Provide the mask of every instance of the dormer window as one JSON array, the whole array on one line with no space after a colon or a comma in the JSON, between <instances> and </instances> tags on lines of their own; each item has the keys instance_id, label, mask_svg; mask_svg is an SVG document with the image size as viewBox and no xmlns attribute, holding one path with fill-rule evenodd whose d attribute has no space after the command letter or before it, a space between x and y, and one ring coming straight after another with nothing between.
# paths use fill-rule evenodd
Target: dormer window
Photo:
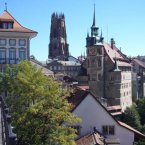
<instances>
[{"instance_id":1,"label":"dormer window","mask_svg":"<svg viewBox=\"0 0 145 145\"><path fill-rule=\"evenodd\" d=\"M3 29L7 29L7 23L2 23L2 27Z\"/></svg>"},{"instance_id":2,"label":"dormer window","mask_svg":"<svg viewBox=\"0 0 145 145\"><path fill-rule=\"evenodd\" d=\"M8 23L8 29L12 29L13 28L13 24L12 23Z\"/></svg>"},{"instance_id":3,"label":"dormer window","mask_svg":"<svg viewBox=\"0 0 145 145\"><path fill-rule=\"evenodd\" d=\"M13 27L13 22L0 22L0 27L3 29L12 29Z\"/></svg>"},{"instance_id":4,"label":"dormer window","mask_svg":"<svg viewBox=\"0 0 145 145\"><path fill-rule=\"evenodd\" d=\"M10 20L0 19L0 28L3 29L13 29L13 25L14 21L12 20Z\"/></svg>"}]
</instances>

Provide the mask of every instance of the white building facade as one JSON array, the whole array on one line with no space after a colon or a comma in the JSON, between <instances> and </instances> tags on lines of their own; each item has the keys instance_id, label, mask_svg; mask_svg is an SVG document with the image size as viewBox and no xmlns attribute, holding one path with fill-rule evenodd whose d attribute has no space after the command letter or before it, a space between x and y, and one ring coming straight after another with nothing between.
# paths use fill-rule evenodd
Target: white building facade
<instances>
[{"instance_id":1,"label":"white building facade","mask_svg":"<svg viewBox=\"0 0 145 145\"><path fill-rule=\"evenodd\" d=\"M30 55L30 39L36 36L37 34L37 32L24 27L23 27L6 9L0 17L0 71L3 71L5 64L16 64L20 61L29 59Z\"/></svg>"},{"instance_id":2,"label":"white building facade","mask_svg":"<svg viewBox=\"0 0 145 145\"><path fill-rule=\"evenodd\" d=\"M104 136L106 141L111 142L106 144L111 145L109 144L117 145L133 145L135 141L135 135L137 131L140 135L145 137L144 135L143 135L139 132L126 124L119 122L113 118L101 104L92 94L88 93L79 104L80 105L77 105L73 111L74 114L78 116L82 121L79 123L75 125L79 128L80 128L78 138L80 138L92 132L93 132L94 128L100 133Z\"/></svg>"}]
</instances>

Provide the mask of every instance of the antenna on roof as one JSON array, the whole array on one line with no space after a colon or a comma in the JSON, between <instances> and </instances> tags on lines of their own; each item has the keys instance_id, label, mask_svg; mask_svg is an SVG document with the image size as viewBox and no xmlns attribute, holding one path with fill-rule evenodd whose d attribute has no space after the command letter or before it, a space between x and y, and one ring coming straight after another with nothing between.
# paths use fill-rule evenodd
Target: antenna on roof
<instances>
[{"instance_id":1,"label":"antenna on roof","mask_svg":"<svg viewBox=\"0 0 145 145\"><path fill-rule=\"evenodd\" d=\"M108 24L107 26L107 44L108 42Z\"/></svg>"},{"instance_id":2,"label":"antenna on roof","mask_svg":"<svg viewBox=\"0 0 145 145\"><path fill-rule=\"evenodd\" d=\"M7 3L5 3L5 11L7 11Z\"/></svg>"}]
</instances>

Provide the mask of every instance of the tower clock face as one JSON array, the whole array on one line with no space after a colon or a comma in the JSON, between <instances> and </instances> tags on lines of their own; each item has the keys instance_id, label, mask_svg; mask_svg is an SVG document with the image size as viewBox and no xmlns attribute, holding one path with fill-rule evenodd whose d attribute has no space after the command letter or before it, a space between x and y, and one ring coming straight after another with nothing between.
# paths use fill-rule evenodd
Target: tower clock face
<instances>
[{"instance_id":1,"label":"tower clock face","mask_svg":"<svg viewBox=\"0 0 145 145\"><path fill-rule=\"evenodd\" d=\"M94 48L90 48L89 51L90 56L91 55L95 55L96 53L96 49Z\"/></svg>"}]
</instances>

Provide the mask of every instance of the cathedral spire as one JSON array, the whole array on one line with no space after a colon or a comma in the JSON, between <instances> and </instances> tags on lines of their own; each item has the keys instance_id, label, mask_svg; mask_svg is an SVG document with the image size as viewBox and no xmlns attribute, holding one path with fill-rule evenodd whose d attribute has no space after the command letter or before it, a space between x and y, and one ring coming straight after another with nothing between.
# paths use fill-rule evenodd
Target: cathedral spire
<instances>
[{"instance_id":1,"label":"cathedral spire","mask_svg":"<svg viewBox=\"0 0 145 145\"><path fill-rule=\"evenodd\" d=\"M94 37L98 36L98 29L100 28L96 27L96 23L95 20L96 22L95 15L95 3L94 5L94 9L93 22L91 29L91 36L96 36Z\"/></svg>"}]
</instances>

